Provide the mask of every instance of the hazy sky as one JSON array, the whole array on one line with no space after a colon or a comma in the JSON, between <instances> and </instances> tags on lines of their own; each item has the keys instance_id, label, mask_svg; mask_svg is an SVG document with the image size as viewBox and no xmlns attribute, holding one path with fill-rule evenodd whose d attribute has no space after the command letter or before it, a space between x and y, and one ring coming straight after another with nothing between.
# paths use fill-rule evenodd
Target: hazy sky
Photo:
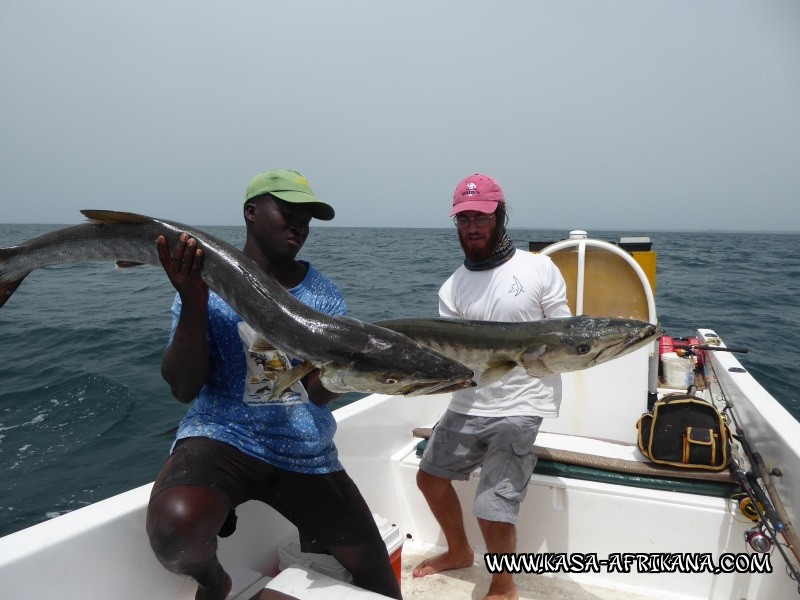
<instances>
[{"instance_id":1,"label":"hazy sky","mask_svg":"<svg viewBox=\"0 0 800 600\"><path fill-rule=\"evenodd\" d=\"M478 170L498 178L509 200L512 228L800 230L800 0L461 1L173 1L1 0L0 11L0 222L76 223L81 208L128 210L197 225L240 224L243 193L252 175L269 167L294 168L307 176L317 194L337 208L336 226L447 226L453 189L461 178Z\"/></svg>"}]
</instances>

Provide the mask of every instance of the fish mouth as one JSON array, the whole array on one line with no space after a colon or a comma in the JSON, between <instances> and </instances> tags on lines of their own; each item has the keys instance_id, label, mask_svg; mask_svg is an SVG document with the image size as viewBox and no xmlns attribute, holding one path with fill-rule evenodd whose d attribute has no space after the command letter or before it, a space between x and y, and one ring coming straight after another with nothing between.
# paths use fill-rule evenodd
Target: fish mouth
<instances>
[{"instance_id":1,"label":"fish mouth","mask_svg":"<svg viewBox=\"0 0 800 600\"><path fill-rule=\"evenodd\" d=\"M629 334L627 337L618 343L608 347L599 352L592 363L601 363L628 353L643 346L647 343L663 334L663 331L656 325L650 324Z\"/></svg>"},{"instance_id":2,"label":"fish mouth","mask_svg":"<svg viewBox=\"0 0 800 600\"><path fill-rule=\"evenodd\" d=\"M476 383L471 379L466 379L452 380L430 384L421 384L405 394L410 397L440 393L452 392L467 388L476 386Z\"/></svg>"}]
</instances>

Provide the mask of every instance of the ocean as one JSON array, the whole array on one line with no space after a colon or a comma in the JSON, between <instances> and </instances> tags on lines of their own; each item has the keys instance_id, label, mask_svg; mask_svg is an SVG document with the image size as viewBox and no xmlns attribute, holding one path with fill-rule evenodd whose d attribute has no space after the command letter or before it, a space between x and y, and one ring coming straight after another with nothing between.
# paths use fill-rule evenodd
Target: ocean
<instances>
[{"instance_id":1,"label":"ocean","mask_svg":"<svg viewBox=\"0 0 800 600\"><path fill-rule=\"evenodd\" d=\"M172 442L170 433L187 409L174 399L160 376L159 363L167 341L174 290L159 267L116 269L109 263L87 263L43 269L32 273L0 311L0 535L4 535L154 480ZM612 241L628 235L649 236L658 255L656 300L661 326L673 337L691 336L697 327L713 328L730 347L746 347L750 352L738 355L743 364L795 418L800 418L800 368L796 343L800 338L800 234L635 231L590 231L592 237ZM343 290L351 316L366 321L398 317L436 316L438 287L463 260L454 229L346 228L316 227L300 255L334 279ZM54 225L0 225L0 246L9 246L58 228ZM517 247L527 249L529 241L554 241L566 237L568 231L508 230ZM240 247L244 239L244 227L200 227ZM336 406L359 400L360 395L348 393Z\"/></svg>"}]
</instances>

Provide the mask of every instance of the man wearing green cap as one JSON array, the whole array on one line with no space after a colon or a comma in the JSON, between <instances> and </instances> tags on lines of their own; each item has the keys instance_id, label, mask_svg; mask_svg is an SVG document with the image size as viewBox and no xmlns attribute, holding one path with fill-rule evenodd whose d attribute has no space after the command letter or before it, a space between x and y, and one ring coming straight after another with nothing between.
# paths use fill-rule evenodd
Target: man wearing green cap
<instances>
[{"instance_id":1,"label":"man wearing green cap","mask_svg":"<svg viewBox=\"0 0 800 600\"><path fill-rule=\"evenodd\" d=\"M289 358L266 342L205 284L201 276L203 253L185 233L170 251L163 237L158 240L159 256L176 293L170 342L162 361L162 373L179 402L194 402L179 425L176 442L152 489L147 518L147 530L155 555L168 570L194 578L198 584L197 599L225 599L231 588L231 580L216 558L217 536L228 536L235 530L235 507L252 498L269 504L298 527L303 552L329 552L352 574L355 585L395 598L401 598L385 545L366 502L341 465L333 439L337 424L326 404L338 396L323 387L315 371L276 398L271 398L272 384L279 373L291 366ZM243 252L294 296L319 311L332 315L346 315L345 302L337 286L308 262L295 259L308 236L310 219L331 220L335 210L315 196L305 178L293 170L271 170L256 174L246 191L244 209L246 236Z\"/></svg>"}]
</instances>

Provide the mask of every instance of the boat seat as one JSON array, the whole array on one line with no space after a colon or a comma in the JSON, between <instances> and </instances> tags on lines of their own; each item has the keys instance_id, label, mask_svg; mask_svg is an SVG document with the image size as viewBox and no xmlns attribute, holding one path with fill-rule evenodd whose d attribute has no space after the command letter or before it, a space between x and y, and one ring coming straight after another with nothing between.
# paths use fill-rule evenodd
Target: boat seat
<instances>
[{"instance_id":1,"label":"boat seat","mask_svg":"<svg viewBox=\"0 0 800 600\"><path fill-rule=\"evenodd\" d=\"M362 589L329 576L315 571L303 565L293 564L282 571L267 583L265 589L278 591L303 600L386 600L387 596Z\"/></svg>"},{"instance_id":2,"label":"boat seat","mask_svg":"<svg viewBox=\"0 0 800 600\"><path fill-rule=\"evenodd\" d=\"M544 475L618 484L649 489L663 490L726 498L739 491L737 481L728 470L715 472L701 469L682 468L654 463L646 459L638 450L637 446L542 432L533 448L537 458L534 474ZM415 447L416 458L421 458L432 432L431 428L420 427L413 430L412 435L423 438ZM480 468L472 473L472 477L479 477Z\"/></svg>"}]
</instances>

